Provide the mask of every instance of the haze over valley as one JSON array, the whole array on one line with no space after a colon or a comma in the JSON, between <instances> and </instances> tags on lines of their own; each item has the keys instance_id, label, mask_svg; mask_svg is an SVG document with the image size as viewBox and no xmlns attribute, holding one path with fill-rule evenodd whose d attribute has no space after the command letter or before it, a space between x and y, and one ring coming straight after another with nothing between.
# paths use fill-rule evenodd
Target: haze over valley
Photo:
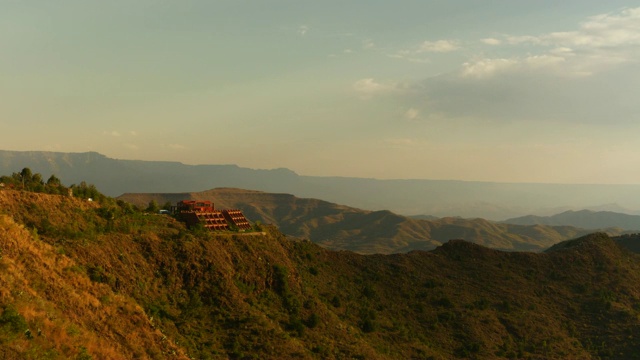
<instances>
[{"instance_id":1,"label":"haze over valley","mask_svg":"<svg viewBox=\"0 0 640 360\"><path fill-rule=\"evenodd\" d=\"M598 185L570 184L489 183L485 182L430 180L385 180L358 178L301 176L288 169L258 170L231 165L188 165L177 162L169 162L113 159L94 152L78 153L41 152L37 151L21 152L0 150L0 170L7 175L26 167L43 174L55 174L68 185L85 181L94 184L105 193L113 197L128 193L169 193L202 191L220 187L228 187L277 193L288 193L298 197L319 199L366 210L389 210L406 216L422 214L443 217L459 216L466 218L481 218L498 221L526 215L552 215L569 209L580 210L588 208L634 214L634 209L640 209L640 185L602 184Z\"/></svg>"}]
</instances>

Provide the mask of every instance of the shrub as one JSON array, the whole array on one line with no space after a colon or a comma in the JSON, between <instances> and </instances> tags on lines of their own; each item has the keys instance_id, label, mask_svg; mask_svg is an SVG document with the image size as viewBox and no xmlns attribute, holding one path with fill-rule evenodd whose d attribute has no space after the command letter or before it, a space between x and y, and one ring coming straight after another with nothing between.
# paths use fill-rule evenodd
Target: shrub
<instances>
[{"instance_id":1,"label":"shrub","mask_svg":"<svg viewBox=\"0 0 640 360\"><path fill-rule=\"evenodd\" d=\"M486 298L482 298L474 302L474 306L476 309L483 310L487 309L489 306L489 302Z\"/></svg>"},{"instance_id":2,"label":"shrub","mask_svg":"<svg viewBox=\"0 0 640 360\"><path fill-rule=\"evenodd\" d=\"M75 360L92 360L92 356L90 355L85 347L81 346L79 352L75 358Z\"/></svg>"},{"instance_id":3,"label":"shrub","mask_svg":"<svg viewBox=\"0 0 640 360\"><path fill-rule=\"evenodd\" d=\"M447 297L442 297L434 302L434 304L445 308L453 308L454 306L452 301Z\"/></svg>"},{"instance_id":4,"label":"shrub","mask_svg":"<svg viewBox=\"0 0 640 360\"><path fill-rule=\"evenodd\" d=\"M23 316L17 312L17 311L13 306L9 305L4 310L0 318L0 324L4 329L8 330L13 333L18 333L23 331L28 328L27 324Z\"/></svg>"},{"instance_id":5,"label":"shrub","mask_svg":"<svg viewBox=\"0 0 640 360\"><path fill-rule=\"evenodd\" d=\"M288 273L287 268L281 265L277 264L273 266L274 275L273 276L273 287L275 291L279 294L283 296L287 294L289 290L288 285L287 276L288 278Z\"/></svg>"},{"instance_id":6,"label":"shrub","mask_svg":"<svg viewBox=\"0 0 640 360\"><path fill-rule=\"evenodd\" d=\"M305 325L309 328L316 328L320 321L320 317L315 313L314 313L309 316L310 317L306 320Z\"/></svg>"},{"instance_id":7,"label":"shrub","mask_svg":"<svg viewBox=\"0 0 640 360\"><path fill-rule=\"evenodd\" d=\"M361 320L359 325L360 325L361 330L366 333L374 332L376 328L374 320L376 319L376 314L373 310L367 309L362 309L360 312L360 316Z\"/></svg>"},{"instance_id":8,"label":"shrub","mask_svg":"<svg viewBox=\"0 0 640 360\"><path fill-rule=\"evenodd\" d=\"M369 333L375 331L375 324L373 320L369 318L367 318L362 321L360 325L362 331L366 333Z\"/></svg>"},{"instance_id":9,"label":"shrub","mask_svg":"<svg viewBox=\"0 0 640 360\"><path fill-rule=\"evenodd\" d=\"M291 316L289 323L287 325L287 330L295 332L298 336L301 336L304 332L305 326L303 322L296 316Z\"/></svg>"},{"instance_id":10,"label":"shrub","mask_svg":"<svg viewBox=\"0 0 640 360\"><path fill-rule=\"evenodd\" d=\"M369 299L373 299L374 298L376 294L375 291L371 285L367 284L366 284L363 289L362 292L363 296Z\"/></svg>"}]
</instances>

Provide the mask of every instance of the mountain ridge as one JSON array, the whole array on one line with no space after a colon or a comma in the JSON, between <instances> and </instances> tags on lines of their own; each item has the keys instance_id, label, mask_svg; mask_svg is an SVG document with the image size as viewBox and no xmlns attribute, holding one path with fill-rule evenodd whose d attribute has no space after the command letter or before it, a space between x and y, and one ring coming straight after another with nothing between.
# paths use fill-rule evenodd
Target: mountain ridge
<instances>
[{"instance_id":1,"label":"mountain ridge","mask_svg":"<svg viewBox=\"0 0 640 360\"><path fill-rule=\"evenodd\" d=\"M414 219L396 214L388 210L370 211L332 203L324 200L300 198L290 194L265 192L232 188L217 188L201 192L164 194L124 194L117 198L145 208L149 202L154 201L159 204L170 202L175 205L179 200L210 200L219 208L239 208L250 220L277 225L283 233L294 237L305 238L333 250L349 250L364 254L406 252L413 250L430 250L452 239L463 238L493 248L512 251L541 251L559 241L587 234L589 231L568 226L521 225L501 224L482 219L465 219L457 217L447 217L430 220L424 219ZM621 233L616 229L608 229L613 236Z\"/></svg>"},{"instance_id":2,"label":"mountain ridge","mask_svg":"<svg viewBox=\"0 0 640 360\"><path fill-rule=\"evenodd\" d=\"M481 217L493 220L499 220L535 213L555 207L584 208L600 204L618 203L626 208L640 209L640 185L526 184L479 182L452 180L387 180L341 177L319 177L299 175L288 169L258 170L243 168L236 165L188 165L178 162L171 162L113 159L98 153L27 152L0 150L0 173L10 174L27 167L46 176L53 173L65 183L70 184L85 181L94 184L108 195L115 196L132 192L183 192L198 191L219 187L236 187L278 193L291 193L299 197L316 198L369 210L389 209L399 214L428 214L439 217L458 216L469 218Z\"/></svg>"},{"instance_id":3,"label":"mountain ridge","mask_svg":"<svg viewBox=\"0 0 640 360\"><path fill-rule=\"evenodd\" d=\"M640 230L640 216L608 211L579 210L579 211L569 210L558 214L550 216L536 216L532 215L504 220L502 223L516 224L521 225L533 225L537 224L555 226L567 225L587 229L594 229L614 227L626 230Z\"/></svg>"}]
</instances>

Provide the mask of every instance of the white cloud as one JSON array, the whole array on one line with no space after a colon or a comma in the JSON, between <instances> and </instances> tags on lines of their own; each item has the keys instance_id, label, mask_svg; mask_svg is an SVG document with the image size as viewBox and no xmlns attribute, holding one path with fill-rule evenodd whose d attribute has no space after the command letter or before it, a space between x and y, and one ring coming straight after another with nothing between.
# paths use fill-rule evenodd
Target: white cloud
<instances>
[{"instance_id":1,"label":"white cloud","mask_svg":"<svg viewBox=\"0 0 640 360\"><path fill-rule=\"evenodd\" d=\"M592 72L591 66L582 66L570 56L566 57L544 54L512 59L499 58L495 59L480 58L465 63L459 73L445 74L428 79L411 87L417 95L405 96L405 103L422 110L419 119L429 119L434 114L443 114L446 119L464 119L475 122L538 122L552 126L557 123L594 124L640 123L640 104L634 98L635 91L640 85L640 65L620 66L604 72Z\"/></svg>"},{"instance_id":2,"label":"white cloud","mask_svg":"<svg viewBox=\"0 0 640 360\"><path fill-rule=\"evenodd\" d=\"M434 42L428 41L423 42L419 47L418 52L430 52L445 53L455 51L460 48L457 41L447 40L439 40Z\"/></svg>"},{"instance_id":3,"label":"white cloud","mask_svg":"<svg viewBox=\"0 0 640 360\"><path fill-rule=\"evenodd\" d=\"M115 137L119 137L123 136L117 131L105 131L104 130L103 135L106 135Z\"/></svg>"},{"instance_id":4,"label":"white cloud","mask_svg":"<svg viewBox=\"0 0 640 360\"><path fill-rule=\"evenodd\" d=\"M502 41L498 39L494 38L483 38L485 39L481 39L481 42L488 45L496 46L502 44Z\"/></svg>"},{"instance_id":5,"label":"white cloud","mask_svg":"<svg viewBox=\"0 0 640 360\"><path fill-rule=\"evenodd\" d=\"M640 122L640 103L634 98L635 91L640 85L640 8L590 17L570 31L530 35L505 35L483 38L475 46L482 46L480 54L466 60L458 69L414 83L407 87L403 84L376 81L372 78L360 79L352 87L365 99L381 95L391 95L402 104L400 115L406 120L423 121L444 124L453 121L478 124L519 122L557 124L603 124ZM407 61L414 60L430 51L446 51L460 48L457 41L442 40L424 43L412 49L399 51L387 56Z\"/></svg>"},{"instance_id":6,"label":"white cloud","mask_svg":"<svg viewBox=\"0 0 640 360\"><path fill-rule=\"evenodd\" d=\"M412 54L405 51L401 51L401 52L394 54L386 55L391 58L398 59L414 63L428 63L431 61L427 58L421 58L413 56Z\"/></svg>"},{"instance_id":7,"label":"white cloud","mask_svg":"<svg viewBox=\"0 0 640 360\"><path fill-rule=\"evenodd\" d=\"M539 37L526 35L524 36L507 36L506 39L507 43L511 44L512 45L524 44L525 43L538 44L542 43L542 41Z\"/></svg>"},{"instance_id":8,"label":"white cloud","mask_svg":"<svg viewBox=\"0 0 640 360\"><path fill-rule=\"evenodd\" d=\"M580 23L574 31L554 32L538 35L504 35L503 39L489 38L481 39L482 43L492 46L504 45L509 46L532 46L527 56L521 56L492 58L487 56L469 60L463 64L459 74L463 77L484 78L512 72L544 72L562 77L589 76L611 69L626 63L637 63L640 58L640 8L625 9L618 12L593 16Z\"/></svg>"},{"instance_id":9,"label":"white cloud","mask_svg":"<svg viewBox=\"0 0 640 360\"><path fill-rule=\"evenodd\" d=\"M410 49L400 50L387 56L392 58L399 59L415 63L426 63L430 62L429 59L424 57L424 53L447 53L459 50L460 48L458 41L454 40L439 40L435 41L426 41Z\"/></svg>"},{"instance_id":10,"label":"white cloud","mask_svg":"<svg viewBox=\"0 0 640 360\"><path fill-rule=\"evenodd\" d=\"M396 84L384 84L377 82L372 78L365 78L357 81L353 84L353 88L361 97L366 99L378 94L391 92L396 89Z\"/></svg>"},{"instance_id":11,"label":"white cloud","mask_svg":"<svg viewBox=\"0 0 640 360\"><path fill-rule=\"evenodd\" d=\"M462 64L461 77L467 77L484 78L490 76L492 76L497 73L507 71L513 69L518 66L519 61L515 59L510 59L500 58L496 59L482 58L484 59L479 59Z\"/></svg>"},{"instance_id":12,"label":"white cloud","mask_svg":"<svg viewBox=\"0 0 640 360\"><path fill-rule=\"evenodd\" d=\"M566 47L558 47L551 50L550 51L551 54L560 55L562 56L575 55L574 50L570 48Z\"/></svg>"},{"instance_id":13,"label":"white cloud","mask_svg":"<svg viewBox=\"0 0 640 360\"><path fill-rule=\"evenodd\" d=\"M533 69L541 68L545 68L552 67L565 62L566 60L564 57L560 56L549 55L545 54L546 55L540 55L530 56L524 59L523 63L527 66Z\"/></svg>"},{"instance_id":14,"label":"white cloud","mask_svg":"<svg viewBox=\"0 0 640 360\"><path fill-rule=\"evenodd\" d=\"M633 45L640 45L640 8L625 9L617 13L602 14L588 18L588 20L582 23L578 31L550 33L546 38L551 42L556 43L560 42L567 45L597 47L615 47Z\"/></svg>"},{"instance_id":15,"label":"white cloud","mask_svg":"<svg viewBox=\"0 0 640 360\"><path fill-rule=\"evenodd\" d=\"M301 36L305 36L307 32L308 32L310 28L306 25L300 25L298 29L298 34Z\"/></svg>"}]
</instances>

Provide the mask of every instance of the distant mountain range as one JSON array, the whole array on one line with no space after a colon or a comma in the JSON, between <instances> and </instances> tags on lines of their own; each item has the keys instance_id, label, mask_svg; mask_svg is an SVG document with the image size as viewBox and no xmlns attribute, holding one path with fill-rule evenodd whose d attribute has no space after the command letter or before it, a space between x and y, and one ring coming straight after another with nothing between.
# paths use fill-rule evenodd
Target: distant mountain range
<instances>
[{"instance_id":1,"label":"distant mountain range","mask_svg":"<svg viewBox=\"0 0 640 360\"><path fill-rule=\"evenodd\" d=\"M537 216L531 215L504 220L502 223L522 225L544 225L555 226L566 225L573 226L585 229L598 229L614 227L626 230L636 230L640 231L640 216L613 212L609 211L600 211L583 210L579 211L567 211L551 216Z\"/></svg>"},{"instance_id":2,"label":"distant mountain range","mask_svg":"<svg viewBox=\"0 0 640 360\"><path fill-rule=\"evenodd\" d=\"M300 238L306 238L331 250L349 250L364 254L381 253L400 253L415 250L430 250L452 239L462 239L496 249L515 251L541 251L558 242L586 234L591 232L569 226L523 225L501 224L482 219L467 219L450 217L427 220L410 218L387 211L368 211L315 199L298 198L289 194L279 194L228 188L219 188L195 193L132 193L124 194L118 198L145 208L152 201L162 204L169 202L175 204L181 200L212 200L216 208L240 208L250 220L277 225L284 234ZM611 236L622 233L615 229L608 229Z\"/></svg>"},{"instance_id":3,"label":"distant mountain range","mask_svg":"<svg viewBox=\"0 0 640 360\"><path fill-rule=\"evenodd\" d=\"M529 214L552 214L551 209L582 209L611 204L615 208L640 209L640 185L580 185L558 184L522 184L437 180L383 180L359 178L302 176L288 169L258 170L239 167L235 165L188 165L177 162L127 160L112 159L95 152L73 153L30 151L0 151L0 174L10 174L26 167L47 177L53 173L68 185L82 181L95 184L105 194L113 196L134 192L166 193L199 191L219 187L233 187L277 193L289 193L299 197L320 199L368 210L389 210L401 214L422 214L440 217L457 216L468 218L480 217L492 220L501 220Z\"/></svg>"}]
</instances>

